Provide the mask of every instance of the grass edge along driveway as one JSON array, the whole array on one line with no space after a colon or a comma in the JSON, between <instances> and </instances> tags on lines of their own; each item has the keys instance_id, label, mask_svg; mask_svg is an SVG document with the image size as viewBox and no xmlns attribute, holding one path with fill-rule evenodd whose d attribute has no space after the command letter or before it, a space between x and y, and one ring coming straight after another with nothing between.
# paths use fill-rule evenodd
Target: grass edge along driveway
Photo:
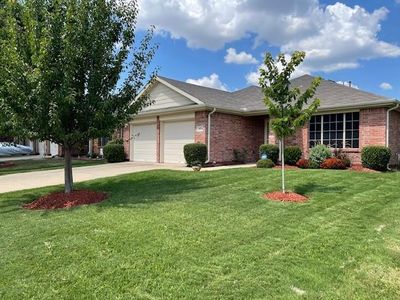
<instances>
[{"instance_id":1,"label":"grass edge along driveway","mask_svg":"<svg viewBox=\"0 0 400 300\"><path fill-rule=\"evenodd\" d=\"M309 299L398 299L400 295L400 193L397 183L400 179L398 173L370 174L347 171L291 170L287 172L288 188L312 197L308 203L295 204L266 201L260 197L265 192L279 189L280 183L279 170L234 169L211 172L150 171L103 179L77 184L77 188L86 188L108 192L108 200L100 204L56 211L24 211L20 205L57 188L40 189L0 195L0 267L0 299L38 298L42 299L67 298L204 299L255 299L295 299L302 297Z\"/></svg>"}]
</instances>

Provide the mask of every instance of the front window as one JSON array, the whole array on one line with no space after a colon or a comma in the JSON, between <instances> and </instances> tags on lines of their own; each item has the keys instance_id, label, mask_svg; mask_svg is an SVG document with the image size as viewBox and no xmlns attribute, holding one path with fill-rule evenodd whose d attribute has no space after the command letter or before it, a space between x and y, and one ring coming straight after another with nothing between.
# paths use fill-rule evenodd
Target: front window
<instances>
[{"instance_id":1,"label":"front window","mask_svg":"<svg viewBox=\"0 0 400 300\"><path fill-rule=\"evenodd\" d=\"M312 147L318 144L323 144L333 148L359 148L359 112L350 112L348 113L344 113L320 115L313 116L310 121L309 138L309 146Z\"/></svg>"}]
</instances>

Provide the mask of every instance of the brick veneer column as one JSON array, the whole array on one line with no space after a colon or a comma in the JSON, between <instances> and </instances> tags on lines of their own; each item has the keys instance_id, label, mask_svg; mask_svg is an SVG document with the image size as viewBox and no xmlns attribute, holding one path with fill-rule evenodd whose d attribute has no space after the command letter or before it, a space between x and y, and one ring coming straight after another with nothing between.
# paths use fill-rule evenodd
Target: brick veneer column
<instances>
[{"instance_id":1,"label":"brick veneer column","mask_svg":"<svg viewBox=\"0 0 400 300\"><path fill-rule=\"evenodd\" d=\"M123 129L122 136L124 146L125 158L129 160L130 160L130 144L131 140L130 133L130 124L128 123L127 125L126 123Z\"/></svg>"},{"instance_id":2,"label":"brick veneer column","mask_svg":"<svg viewBox=\"0 0 400 300\"><path fill-rule=\"evenodd\" d=\"M200 111L202 112L196 112L195 115L195 141L196 143L200 143L207 144L208 116L209 112L205 111Z\"/></svg>"}]
</instances>

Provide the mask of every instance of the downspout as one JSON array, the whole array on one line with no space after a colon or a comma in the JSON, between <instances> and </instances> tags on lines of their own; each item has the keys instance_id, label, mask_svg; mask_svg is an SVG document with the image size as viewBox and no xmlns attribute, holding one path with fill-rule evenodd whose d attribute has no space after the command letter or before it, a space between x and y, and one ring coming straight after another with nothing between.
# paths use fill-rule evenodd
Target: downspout
<instances>
[{"instance_id":1,"label":"downspout","mask_svg":"<svg viewBox=\"0 0 400 300\"><path fill-rule=\"evenodd\" d=\"M390 122L390 112L400 107L400 103L397 103L395 106L387 110L386 123L386 147L389 147L389 140ZM389 170L391 170L388 163L387 168Z\"/></svg>"},{"instance_id":2,"label":"downspout","mask_svg":"<svg viewBox=\"0 0 400 300\"><path fill-rule=\"evenodd\" d=\"M214 107L212 111L208 114L208 118L207 133L207 161L204 163L209 163L211 159L210 160L210 156L211 136L211 115L215 113L216 112L216 108Z\"/></svg>"}]
</instances>

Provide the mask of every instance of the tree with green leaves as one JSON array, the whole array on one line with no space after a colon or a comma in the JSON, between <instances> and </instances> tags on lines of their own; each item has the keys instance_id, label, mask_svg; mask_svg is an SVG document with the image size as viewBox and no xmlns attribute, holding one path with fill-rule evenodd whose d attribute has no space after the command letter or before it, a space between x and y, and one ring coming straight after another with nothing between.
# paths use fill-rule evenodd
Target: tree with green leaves
<instances>
[{"instance_id":1,"label":"tree with green leaves","mask_svg":"<svg viewBox=\"0 0 400 300\"><path fill-rule=\"evenodd\" d=\"M151 103L147 94L139 95L144 86L154 80L156 73L147 71L158 46L152 44L153 28L150 28L141 40L137 41L135 32L139 8L136 0L56 0L52 1L38 0L0 0L0 56L0 107L2 111L0 118L7 120L7 126L24 137L32 139L48 140L63 146L65 159L65 192L70 193L73 189L71 151L77 145L92 139L111 135L115 129L120 128L142 109Z\"/></svg>"},{"instance_id":2,"label":"tree with green leaves","mask_svg":"<svg viewBox=\"0 0 400 300\"><path fill-rule=\"evenodd\" d=\"M305 53L300 51L295 51L288 61L284 54L279 54L275 60L270 53L266 53L264 61L265 67L260 69L260 74L259 83L262 89L264 95L264 99L271 121L271 127L274 133L280 142L281 152L282 188L282 192L285 193L285 175L284 142L285 138L294 135L297 129L304 126L311 118L318 108L320 103L320 99L315 99L308 105L309 100L313 98L321 80L319 77L315 78L309 87L302 92L300 88L291 86L290 78L298 66L304 61Z\"/></svg>"}]
</instances>

